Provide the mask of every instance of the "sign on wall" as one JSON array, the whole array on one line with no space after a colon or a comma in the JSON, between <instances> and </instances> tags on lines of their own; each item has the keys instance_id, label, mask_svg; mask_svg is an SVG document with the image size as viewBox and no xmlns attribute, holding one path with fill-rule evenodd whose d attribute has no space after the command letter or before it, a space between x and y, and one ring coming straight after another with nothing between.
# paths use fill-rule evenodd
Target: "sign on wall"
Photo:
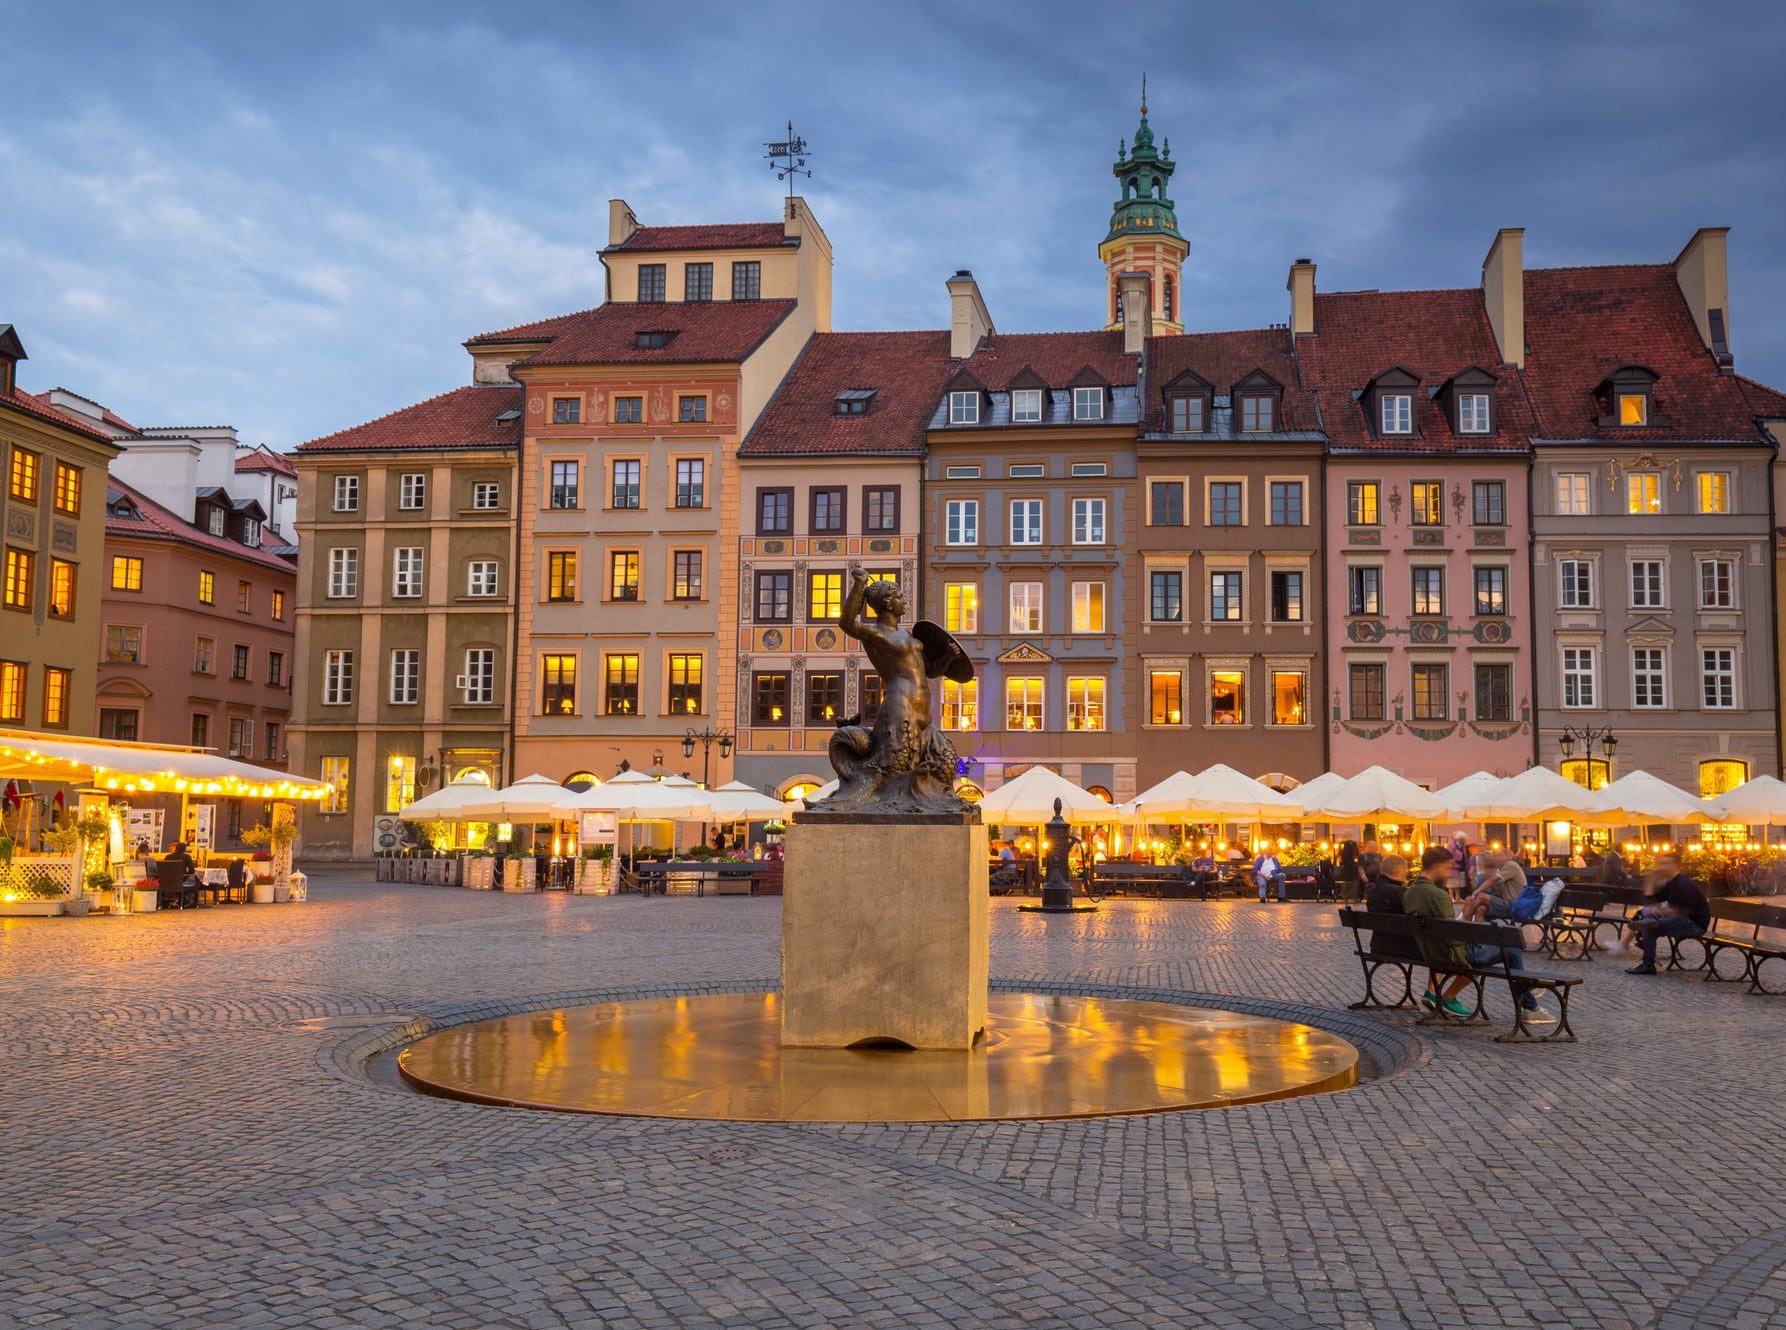
<instances>
[{"instance_id":1,"label":"sign on wall","mask_svg":"<svg viewBox=\"0 0 1786 1330\"><path fill-rule=\"evenodd\" d=\"M580 814L579 840L582 845L614 845L617 839L617 815L613 813L592 811Z\"/></svg>"},{"instance_id":2,"label":"sign on wall","mask_svg":"<svg viewBox=\"0 0 1786 1330\"><path fill-rule=\"evenodd\" d=\"M186 807L182 838L190 850L203 850L208 852L212 848L215 817L215 804L190 804Z\"/></svg>"},{"instance_id":3,"label":"sign on wall","mask_svg":"<svg viewBox=\"0 0 1786 1330\"><path fill-rule=\"evenodd\" d=\"M135 855L146 844L148 853L158 854L164 852L164 810L157 808L133 808L129 810L125 823L125 840L127 853Z\"/></svg>"}]
</instances>

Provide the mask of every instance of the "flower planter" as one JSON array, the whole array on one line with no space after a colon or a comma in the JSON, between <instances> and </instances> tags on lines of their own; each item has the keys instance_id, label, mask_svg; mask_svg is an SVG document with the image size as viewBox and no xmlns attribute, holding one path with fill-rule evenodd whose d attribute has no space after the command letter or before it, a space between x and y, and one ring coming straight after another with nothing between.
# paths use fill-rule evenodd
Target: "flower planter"
<instances>
[{"instance_id":1,"label":"flower planter","mask_svg":"<svg viewBox=\"0 0 1786 1330\"><path fill-rule=\"evenodd\" d=\"M63 901L63 914L72 917L86 917L96 904L103 911L113 910L113 893L110 889L96 893L78 893L74 896Z\"/></svg>"},{"instance_id":2,"label":"flower planter","mask_svg":"<svg viewBox=\"0 0 1786 1330\"><path fill-rule=\"evenodd\" d=\"M597 895L607 895L612 893L612 859L586 859L581 862L575 888L576 894Z\"/></svg>"},{"instance_id":3,"label":"flower planter","mask_svg":"<svg viewBox=\"0 0 1786 1330\"><path fill-rule=\"evenodd\" d=\"M53 917L63 914L64 901L60 899L43 899L33 898L13 901L0 901L0 917Z\"/></svg>"},{"instance_id":4,"label":"flower planter","mask_svg":"<svg viewBox=\"0 0 1786 1330\"><path fill-rule=\"evenodd\" d=\"M289 886L282 884L274 884L272 888L274 903L288 903L291 899L291 892Z\"/></svg>"},{"instance_id":5,"label":"flower planter","mask_svg":"<svg viewBox=\"0 0 1786 1330\"><path fill-rule=\"evenodd\" d=\"M511 858L503 860L502 881L502 891L520 893L531 892L536 889L535 878L536 862L533 858L516 859Z\"/></svg>"},{"instance_id":6,"label":"flower planter","mask_svg":"<svg viewBox=\"0 0 1786 1330\"><path fill-rule=\"evenodd\" d=\"M269 881L254 881L250 887L250 897L251 903L260 904L269 904L275 901L275 888L273 883Z\"/></svg>"},{"instance_id":7,"label":"flower planter","mask_svg":"<svg viewBox=\"0 0 1786 1330\"><path fill-rule=\"evenodd\" d=\"M133 888L133 913L141 913L157 912L158 908L158 888Z\"/></svg>"}]
</instances>

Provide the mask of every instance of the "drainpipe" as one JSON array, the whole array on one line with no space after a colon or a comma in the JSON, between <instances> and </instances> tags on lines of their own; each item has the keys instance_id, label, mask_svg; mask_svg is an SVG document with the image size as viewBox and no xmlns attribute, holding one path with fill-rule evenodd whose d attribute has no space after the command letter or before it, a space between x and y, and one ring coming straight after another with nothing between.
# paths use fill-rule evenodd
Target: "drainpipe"
<instances>
[{"instance_id":1,"label":"drainpipe","mask_svg":"<svg viewBox=\"0 0 1786 1330\"><path fill-rule=\"evenodd\" d=\"M504 785L516 780L515 747L517 740L517 711L518 677L521 664L519 652L519 559L521 547L521 506L526 448L526 386L522 384L523 411L520 422L520 435L517 445L517 462L514 480L511 486L512 532L510 589L511 605L510 655L510 675L504 759L506 769Z\"/></svg>"},{"instance_id":2,"label":"drainpipe","mask_svg":"<svg viewBox=\"0 0 1786 1330\"><path fill-rule=\"evenodd\" d=\"M1770 457L1768 495L1768 543L1776 556L1768 560L1770 588L1770 630L1768 644L1773 663L1773 700L1776 762L1780 762L1782 747L1782 719L1780 711L1781 699L1782 673L1779 648L1779 597L1777 504L1774 486L1771 481L1779 460L1779 446L1769 435Z\"/></svg>"},{"instance_id":3,"label":"drainpipe","mask_svg":"<svg viewBox=\"0 0 1786 1330\"><path fill-rule=\"evenodd\" d=\"M1532 702L1532 766L1540 765L1540 741L1539 664L1537 654L1537 635L1535 546L1536 542L1535 517L1535 488L1536 453L1528 441L1528 457L1526 469L1527 501L1527 553L1524 562L1528 573L1527 604L1527 664Z\"/></svg>"}]
</instances>

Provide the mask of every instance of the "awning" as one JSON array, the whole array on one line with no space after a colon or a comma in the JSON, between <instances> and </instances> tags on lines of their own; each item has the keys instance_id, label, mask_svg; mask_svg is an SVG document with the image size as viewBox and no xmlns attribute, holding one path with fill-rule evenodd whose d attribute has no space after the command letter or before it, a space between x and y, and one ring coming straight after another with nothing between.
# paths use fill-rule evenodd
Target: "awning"
<instances>
[{"instance_id":1,"label":"awning","mask_svg":"<svg viewBox=\"0 0 1786 1330\"><path fill-rule=\"evenodd\" d=\"M40 780L81 785L118 793L164 793L295 800L319 799L329 791L324 782L187 747L83 738L19 730L0 730L0 779Z\"/></svg>"}]
</instances>

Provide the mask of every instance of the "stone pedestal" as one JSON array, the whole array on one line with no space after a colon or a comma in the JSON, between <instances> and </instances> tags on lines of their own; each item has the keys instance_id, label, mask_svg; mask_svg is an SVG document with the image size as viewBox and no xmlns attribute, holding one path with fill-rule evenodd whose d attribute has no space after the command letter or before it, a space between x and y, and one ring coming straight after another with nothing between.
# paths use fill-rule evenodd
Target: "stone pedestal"
<instances>
[{"instance_id":1,"label":"stone pedestal","mask_svg":"<svg viewBox=\"0 0 1786 1330\"><path fill-rule=\"evenodd\" d=\"M790 1047L844 1047L876 1041L894 1041L922 1049L968 1049L986 1027L989 957L987 829L976 821L840 813L798 815L786 833L782 944L782 1043Z\"/></svg>"}]
</instances>

